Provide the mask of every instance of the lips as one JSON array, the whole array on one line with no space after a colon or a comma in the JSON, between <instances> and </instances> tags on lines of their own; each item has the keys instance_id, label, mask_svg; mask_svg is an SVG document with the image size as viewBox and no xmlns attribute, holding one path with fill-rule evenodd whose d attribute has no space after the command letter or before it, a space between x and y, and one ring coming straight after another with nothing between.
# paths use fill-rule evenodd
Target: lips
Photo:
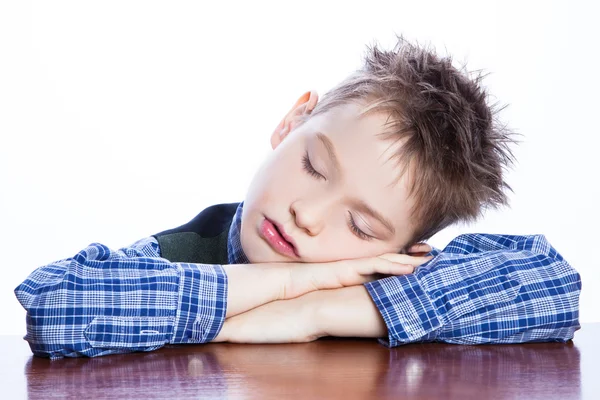
<instances>
[{"instance_id":1,"label":"lips","mask_svg":"<svg viewBox=\"0 0 600 400\"><path fill-rule=\"evenodd\" d=\"M280 224L265 217L261 225L260 231L263 237L275 251L287 256L295 257L299 257L299 255L294 240L288 235Z\"/></svg>"},{"instance_id":2,"label":"lips","mask_svg":"<svg viewBox=\"0 0 600 400\"><path fill-rule=\"evenodd\" d=\"M288 236L282 226L276 222L272 221L271 221L279 233L291 246L295 248L295 245L292 238Z\"/></svg>"}]
</instances>

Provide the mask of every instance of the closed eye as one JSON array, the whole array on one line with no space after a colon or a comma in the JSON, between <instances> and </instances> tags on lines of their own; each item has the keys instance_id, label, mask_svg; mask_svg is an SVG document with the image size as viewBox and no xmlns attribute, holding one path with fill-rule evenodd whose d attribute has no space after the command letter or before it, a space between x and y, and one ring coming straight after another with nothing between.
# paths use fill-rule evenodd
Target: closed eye
<instances>
[{"instance_id":1,"label":"closed eye","mask_svg":"<svg viewBox=\"0 0 600 400\"><path fill-rule=\"evenodd\" d=\"M375 238L367 234L362 231L355 223L352 214L348 210L348 224L351 230L355 235L361 239L369 241ZM310 161L307 150L302 159L303 169L309 174L317 179L327 180L324 176L315 170Z\"/></svg>"},{"instance_id":2,"label":"closed eye","mask_svg":"<svg viewBox=\"0 0 600 400\"><path fill-rule=\"evenodd\" d=\"M327 180L324 176L315 170L312 165L308 156L308 152L307 150L305 154L303 157L302 161L304 170L311 175L316 178L319 179Z\"/></svg>"},{"instance_id":3,"label":"closed eye","mask_svg":"<svg viewBox=\"0 0 600 400\"><path fill-rule=\"evenodd\" d=\"M348 222L351 230L360 238L368 241L374 239L374 237L369 235L365 233L361 230L358 227L355 223L351 213L348 210L349 219L348 217Z\"/></svg>"}]
</instances>

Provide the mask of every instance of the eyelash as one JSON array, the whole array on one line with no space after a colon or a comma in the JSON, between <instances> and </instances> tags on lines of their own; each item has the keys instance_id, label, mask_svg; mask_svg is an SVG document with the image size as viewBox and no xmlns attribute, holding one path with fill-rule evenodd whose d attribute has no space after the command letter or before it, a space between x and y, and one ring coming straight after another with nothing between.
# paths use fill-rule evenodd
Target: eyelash
<instances>
[{"instance_id":1,"label":"eyelash","mask_svg":"<svg viewBox=\"0 0 600 400\"><path fill-rule=\"evenodd\" d=\"M308 156L308 152L306 152L302 159L303 168L307 173L316 178L326 180L324 176L316 171L312 165ZM348 223L350 228L354 233L356 235L360 238L364 240L372 240L373 237L365 233L357 227L351 214L348 210Z\"/></svg>"},{"instance_id":2,"label":"eyelash","mask_svg":"<svg viewBox=\"0 0 600 400\"><path fill-rule=\"evenodd\" d=\"M366 234L361 230L359 229L355 223L351 213L348 210L348 220L351 230L359 237L364 240L371 240L374 238L371 236Z\"/></svg>"},{"instance_id":3,"label":"eyelash","mask_svg":"<svg viewBox=\"0 0 600 400\"><path fill-rule=\"evenodd\" d=\"M305 153L302 160L304 170L311 175L316 178L326 180L326 178L315 170L312 165L308 156L308 152L305 152Z\"/></svg>"}]
</instances>

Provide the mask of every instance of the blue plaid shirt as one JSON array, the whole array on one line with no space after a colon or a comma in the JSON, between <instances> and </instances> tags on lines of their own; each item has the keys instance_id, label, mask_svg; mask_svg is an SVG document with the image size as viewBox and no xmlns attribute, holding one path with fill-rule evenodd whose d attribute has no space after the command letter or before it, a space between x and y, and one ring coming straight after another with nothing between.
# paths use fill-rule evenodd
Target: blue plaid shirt
<instances>
[{"instance_id":1,"label":"blue plaid shirt","mask_svg":"<svg viewBox=\"0 0 600 400\"><path fill-rule=\"evenodd\" d=\"M227 277L221 266L189 263L172 263L161 257L159 245L153 237L147 237L117 251L99 243L93 243L72 257L40 267L15 289L16 296L27 312L27 339L34 354L53 358L103 355L136 351L152 351L166 344L211 342L223 326L226 313ZM388 326L389 337L378 340L389 347L412 342L433 341L467 344L492 343L515 343L533 341L568 341L580 326L578 320L578 303L581 286L580 276L547 241L543 235L522 236L483 234L463 234L451 241L442 252L435 247L431 253L434 257L410 275L390 277L364 284ZM248 263L240 242L242 201L233 219L228 239L228 260L230 264Z\"/></svg>"}]
</instances>

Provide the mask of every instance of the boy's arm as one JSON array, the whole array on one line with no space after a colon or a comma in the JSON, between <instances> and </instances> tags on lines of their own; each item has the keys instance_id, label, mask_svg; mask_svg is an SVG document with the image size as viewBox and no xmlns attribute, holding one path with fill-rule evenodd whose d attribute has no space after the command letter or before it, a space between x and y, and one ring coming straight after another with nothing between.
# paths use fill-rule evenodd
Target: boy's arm
<instances>
[{"instance_id":1,"label":"boy's arm","mask_svg":"<svg viewBox=\"0 0 600 400\"><path fill-rule=\"evenodd\" d=\"M276 302L257 308L225 322L222 335L217 336L216 341L265 342L257 333L264 332L275 341L309 341L321 336L352 336L380 338L380 343L391 347L413 342L434 341L462 344L497 343L517 343L535 341L568 341L579 327L578 316L578 303L581 286L580 276L547 241L543 235L522 236L506 235L467 234L458 236L441 252L436 248L431 253L437 256L416 270L415 274L385 278L359 286L314 292L286 302ZM291 329L289 321L305 321L302 329ZM260 327L254 325L260 320Z\"/></svg>"},{"instance_id":2,"label":"boy's arm","mask_svg":"<svg viewBox=\"0 0 600 400\"><path fill-rule=\"evenodd\" d=\"M358 285L339 289L322 290L309 293L294 299L277 301L272 302L226 320L221 331L212 342L255 343L292 343L309 342L324 336L382 337L387 335L387 329L384 321L363 285ZM334 319L328 320L330 313L335 313ZM331 333L325 333L325 329L331 329Z\"/></svg>"},{"instance_id":3,"label":"boy's arm","mask_svg":"<svg viewBox=\"0 0 600 400\"><path fill-rule=\"evenodd\" d=\"M118 250L113 250L100 243L92 243L72 257L37 268L15 290L16 296L27 312L27 333L25 337L35 355L53 359L65 357L94 356L135 351L149 351L157 349L168 343L197 343L211 340L221 327L225 317L227 284L226 274L219 266L198 264L172 263L160 257L159 246L154 238L150 237Z\"/></svg>"},{"instance_id":4,"label":"boy's arm","mask_svg":"<svg viewBox=\"0 0 600 400\"><path fill-rule=\"evenodd\" d=\"M579 297L581 289L580 275L550 244L543 235L513 235L479 234L462 234L451 241L441 253L410 275L384 279L364 284L386 323L388 331L387 337L380 339L380 343L392 347L407 343L425 341L439 341L458 344L515 343L542 341L566 341L572 339L575 331L579 329Z\"/></svg>"},{"instance_id":5,"label":"boy's arm","mask_svg":"<svg viewBox=\"0 0 600 400\"><path fill-rule=\"evenodd\" d=\"M53 358L88 356L93 357L107 354L155 350L167 343L201 343L211 341L221 328L226 316L232 316L278 298L288 276L283 269L258 267L252 270L246 265L215 265L184 263L172 263L161 257L159 245L152 236L115 251L100 243L93 243L72 257L54 262L36 269L28 278L15 289L16 296L27 312L27 333L25 337L35 355Z\"/></svg>"},{"instance_id":6,"label":"boy's arm","mask_svg":"<svg viewBox=\"0 0 600 400\"><path fill-rule=\"evenodd\" d=\"M276 263L220 265L173 262L161 257L158 242L151 236L132 245L115 251L99 243L93 243L72 258L64 259L36 269L14 292L27 313L27 339L34 354L53 358L102 355L135 351L149 351L157 349L168 343L202 343L211 341L220 330L225 319L278 299L295 298L311 291L356 285L374 279L375 274L401 274L413 272L413 265L422 264L427 258L394 254L371 258L323 263Z\"/></svg>"}]
</instances>

